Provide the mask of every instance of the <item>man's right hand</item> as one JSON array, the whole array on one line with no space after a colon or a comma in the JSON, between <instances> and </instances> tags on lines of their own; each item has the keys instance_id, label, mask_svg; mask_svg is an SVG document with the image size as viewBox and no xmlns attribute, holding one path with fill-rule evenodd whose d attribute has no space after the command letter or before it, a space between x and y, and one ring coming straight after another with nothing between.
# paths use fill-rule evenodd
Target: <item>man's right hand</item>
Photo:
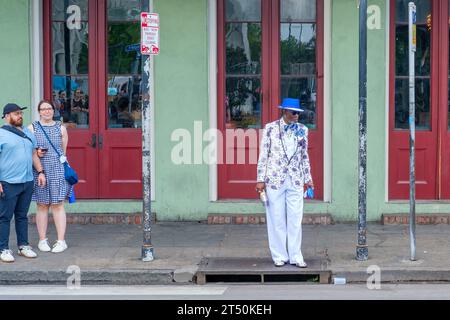
<instances>
[{"instance_id":1,"label":"man's right hand","mask_svg":"<svg viewBox=\"0 0 450 320\"><path fill-rule=\"evenodd\" d=\"M3 193L3 188L1 182L0 185L0 193Z\"/></svg>"},{"instance_id":2,"label":"man's right hand","mask_svg":"<svg viewBox=\"0 0 450 320\"><path fill-rule=\"evenodd\" d=\"M260 193L263 191L264 191L265 187L265 183L263 182L258 182L256 185L256 190L259 194Z\"/></svg>"}]
</instances>

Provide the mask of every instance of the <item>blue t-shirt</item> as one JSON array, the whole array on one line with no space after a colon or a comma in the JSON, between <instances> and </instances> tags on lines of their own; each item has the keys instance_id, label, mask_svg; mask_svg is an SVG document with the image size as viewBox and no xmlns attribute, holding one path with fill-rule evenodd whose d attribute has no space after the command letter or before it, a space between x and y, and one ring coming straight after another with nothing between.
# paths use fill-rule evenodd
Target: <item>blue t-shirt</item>
<instances>
[{"instance_id":1,"label":"blue t-shirt","mask_svg":"<svg viewBox=\"0 0 450 320\"><path fill-rule=\"evenodd\" d=\"M27 128L23 128L23 131L31 140L26 139L6 130L0 128L0 180L11 184L22 183L33 181L32 162L32 156L33 150L37 147L37 143L35 137Z\"/></svg>"}]
</instances>

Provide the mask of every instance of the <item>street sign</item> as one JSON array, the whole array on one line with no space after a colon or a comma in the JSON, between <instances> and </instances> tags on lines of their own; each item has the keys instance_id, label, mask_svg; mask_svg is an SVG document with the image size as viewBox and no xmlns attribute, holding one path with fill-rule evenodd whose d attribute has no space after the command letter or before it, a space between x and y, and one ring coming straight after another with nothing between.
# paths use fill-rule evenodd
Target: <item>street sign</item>
<instances>
[{"instance_id":1,"label":"street sign","mask_svg":"<svg viewBox=\"0 0 450 320\"><path fill-rule=\"evenodd\" d=\"M140 50L140 43L136 43L136 44L127 45L125 48L125 52L141 51Z\"/></svg>"},{"instance_id":2,"label":"street sign","mask_svg":"<svg viewBox=\"0 0 450 320\"><path fill-rule=\"evenodd\" d=\"M159 15L155 13L143 12L141 14L141 53L144 55L157 55L159 52Z\"/></svg>"}]
</instances>

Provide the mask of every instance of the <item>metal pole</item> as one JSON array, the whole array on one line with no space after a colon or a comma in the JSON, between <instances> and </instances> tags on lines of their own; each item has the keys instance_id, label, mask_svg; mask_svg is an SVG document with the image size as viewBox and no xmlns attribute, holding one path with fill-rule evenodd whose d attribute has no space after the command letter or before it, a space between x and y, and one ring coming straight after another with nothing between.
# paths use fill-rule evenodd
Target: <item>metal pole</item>
<instances>
[{"instance_id":1,"label":"metal pole","mask_svg":"<svg viewBox=\"0 0 450 320\"><path fill-rule=\"evenodd\" d=\"M409 114L410 136L410 214L409 218L410 230L410 260L415 262L416 258L415 219L415 62L416 40L416 5L411 1L408 5L408 10L409 24L408 22L409 36Z\"/></svg>"},{"instance_id":2,"label":"metal pole","mask_svg":"<svg viewBox=\"0 0 450 320\"><path fill-rule=\"evenodd\" d=\"M367 151L366 140L367 142L367 75L367 0L360 0L359 7L359 158L358 163L359 167L358 172L358 227L358 242L356 250L356 260L363 261L368 259L368 249L366 237L366 209L367 175L366 171Z\"/></svg>"},{"instance_id":3,"label":"metal pole","mask_svg":"<svg viewBox=\"0 0 450 320\"><path fill-rule=\"evenodd\" d=\"M151 202L151 160L150 153L151 149L150 122L150 55L142 55L142 78L141 82L142 98L142 151L143 185L143 243L141 253L142 262L154 261L154 251L153 246L151 243L151 225L152 221ZM149 11L149 0L141 0L141 9L144 13Z\"/></svg>"}]
</instances>

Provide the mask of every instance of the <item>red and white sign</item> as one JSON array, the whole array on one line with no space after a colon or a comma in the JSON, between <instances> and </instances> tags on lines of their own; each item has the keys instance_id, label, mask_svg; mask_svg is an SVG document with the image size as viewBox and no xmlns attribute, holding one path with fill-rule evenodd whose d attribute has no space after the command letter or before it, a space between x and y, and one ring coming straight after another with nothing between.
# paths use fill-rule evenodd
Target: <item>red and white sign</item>
<instances>
[{"instance_id":1,"label":"red and white sign","mask_svg":"<svg viewBox=\"0 0 450 320\"><path fill-rule=\"evenodd\" d=\"M155 13L141 12L141 53L144 55L157 55L159 52L159 15Z\"/></svg>"}]
</instances>

